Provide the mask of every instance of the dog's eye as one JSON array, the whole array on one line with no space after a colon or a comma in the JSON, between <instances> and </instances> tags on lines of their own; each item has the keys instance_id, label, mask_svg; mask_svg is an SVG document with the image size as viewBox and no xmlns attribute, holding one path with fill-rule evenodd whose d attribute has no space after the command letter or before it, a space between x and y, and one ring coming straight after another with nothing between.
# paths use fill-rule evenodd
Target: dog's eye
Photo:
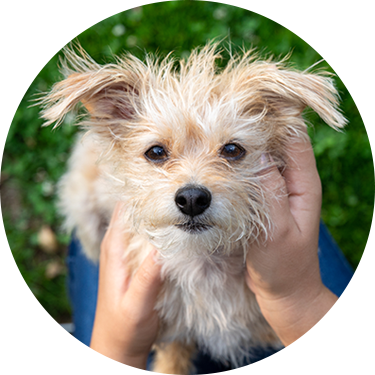
<instances>
[{"instance_id":1,"label":"dog's eye","mask_svg":"<svg viewBox=\"0 0 375 375\"><path fill-rule=\"evenodd\" d=\"M162 162L166 160L168 156L164 148L160 146L152 146L145 154L146 158L154 162Z\"/></svg>"},{"instance_id":2,"label":"dog's eye","mask_svg":"<svg viewBox=\"0 0 375 375\"><path fill-rule=\"evenodd\" d=\"M240 146L236 144L232 143L223 146L220 152L220 156L221 156L228 160L237 160L241 158L245 155L245 150Z\"/></svg>"}]
</instances>

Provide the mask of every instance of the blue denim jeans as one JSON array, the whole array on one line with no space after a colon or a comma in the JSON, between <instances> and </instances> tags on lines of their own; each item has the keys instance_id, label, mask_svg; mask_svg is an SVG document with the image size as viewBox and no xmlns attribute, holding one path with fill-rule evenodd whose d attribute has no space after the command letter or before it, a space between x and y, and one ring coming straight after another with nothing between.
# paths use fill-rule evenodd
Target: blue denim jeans
<instances>
[{"instance_id":1,"label":"blue denim jeans","mask_svg":"<svg viewBox=\"0 0 375 375\"><path fill-rule=\"evenodd\" d=\"M79 241L75 238L73 238L69 248L69 254L67 260L69 275L68 282L69 294L73 310L73 320L75 327L74 335L78 340L87 345L90 344L92 330L95 314L98 286L98 265L88 260L84 255ZM322 222L320 226L319 243L319 258L321 275L323 283L336 295L340 296L348 284L353 274L353 270L336 244L327 229ZM229 370L229 367L211 360L207 354L199 353L195 361L195 366L198 374L214 373ZM249 356L249 360L246 364L256 362L273 354L277 351L271 347L264 349L265 348L254 349ZM152 352L149 359L149 364L152 360Z\"/></svg>"}]
</instances>

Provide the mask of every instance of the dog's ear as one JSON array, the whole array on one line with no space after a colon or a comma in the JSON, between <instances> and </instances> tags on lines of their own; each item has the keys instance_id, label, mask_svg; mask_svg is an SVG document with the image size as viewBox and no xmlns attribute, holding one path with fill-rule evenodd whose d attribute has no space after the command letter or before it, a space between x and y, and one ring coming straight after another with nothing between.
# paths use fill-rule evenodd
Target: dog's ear
<instances>
[{"instance_id":1,"label":"dog's ear","mask_svg":"<svg viewBox=\"0 0 375 375\"><path fill-rule=\"evenodd\" d=\"M141 71L144 66L140 61L133 57L122 60L122 64L110 64L101 66L92 60L82 49L79 55L71 50L65 50L66 58L62 64L64 74L67 78L55 84L50 92L41 99L40 103L43 107L41 114L42 118L46 120L45 126L55 123L55 127L61 124L67 114L81 102L90 115L90 120L85 123L100 132L104 132L130 121L136 116L139 110L139 90Z\"/></svg>"},{"instance_id":2,"label":"dog's ear","mask_svg":"<svg viewBox=\"0 0 375 375\"><path fill-rule=\"evenodd\" d=\"M292 127L297 123L304 109L308 106L317 113L328 125L337 130L344 127L347 121L340 112L338 107L339 105L338 94L332 79L328 74L322 73L309 73L296 71L278 67L278 64L266 63L255 64L250 66L246 76L242 75L240 86L245 89L247 94L243 101L243 112L252 115L262 113L272 121L291 121L290 126Z\"/></svg>"}]
</instances>

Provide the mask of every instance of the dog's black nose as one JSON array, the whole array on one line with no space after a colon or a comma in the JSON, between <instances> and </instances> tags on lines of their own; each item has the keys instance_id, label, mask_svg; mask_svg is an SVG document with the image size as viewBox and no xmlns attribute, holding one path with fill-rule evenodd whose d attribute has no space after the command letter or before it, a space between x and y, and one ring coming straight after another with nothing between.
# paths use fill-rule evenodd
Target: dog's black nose
<instances>
[{"instance_id":1,"label":"dog's black nose","mask_svg":"<svg viewBox=\"0 0 375 375\"><path fill-rule=\"evenodd\" d=\"M188 186L177 191L175 198L175 203L183 213L193 217L202 213L210 206L211 200L211 196L210 192L206 189L202 187L196 187Z\"/></svg>"}]
</instances>

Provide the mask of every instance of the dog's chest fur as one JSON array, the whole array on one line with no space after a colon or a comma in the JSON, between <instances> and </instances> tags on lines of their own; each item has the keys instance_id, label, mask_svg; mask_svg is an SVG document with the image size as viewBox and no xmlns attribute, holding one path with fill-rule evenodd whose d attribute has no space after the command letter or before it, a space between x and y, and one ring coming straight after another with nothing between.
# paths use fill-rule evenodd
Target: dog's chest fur
<instances>
[{"instance_id":1,"label":"dog's chest fur","mask_svg":"<svg viewBox=\"0 0 375 375\"><path fill-rule=\"evenodd\" d=\"M199 255L187 258L182 254L163 260L164 265L163 269L168 281L160 298L157 307L163 320L169 323L162 334L161 340L182 341L197 343L200 348L209 352L214 359L221 360L228 360L237 365L241 362L242 357L251 346L262 344L266 342L275 342L276 338L261 314L254 296L246 285L244 279L244 253L240 247L230 255L214 254L209 257Z\"/></svg>"},{"instance_id":2,"label":"dog's chest fur","mask_svg":"<svg viewBox=\"0 0 375 375\"><path fill-rule=\"evenodd\" d=\"M245 268L244 261L244 250L239 247L233 251L231 255L221 254L220 250L209 256L203 254L187 255L192 253L191 249L186 249L170 257L158 259L163 265L162 271L165 278L164 286L157 303L156 307L162 322L158 343L182 342L186 344L194 344L217 360L222 361L229 361L238 366L248 353L249 348L259 345L279 343L277 338L261 314L254 295L245 284L244 275ZM127 258L134 273L152 247L143 237L135 235L132 240L127 250Z\"/></svg>"}]
</instances>

